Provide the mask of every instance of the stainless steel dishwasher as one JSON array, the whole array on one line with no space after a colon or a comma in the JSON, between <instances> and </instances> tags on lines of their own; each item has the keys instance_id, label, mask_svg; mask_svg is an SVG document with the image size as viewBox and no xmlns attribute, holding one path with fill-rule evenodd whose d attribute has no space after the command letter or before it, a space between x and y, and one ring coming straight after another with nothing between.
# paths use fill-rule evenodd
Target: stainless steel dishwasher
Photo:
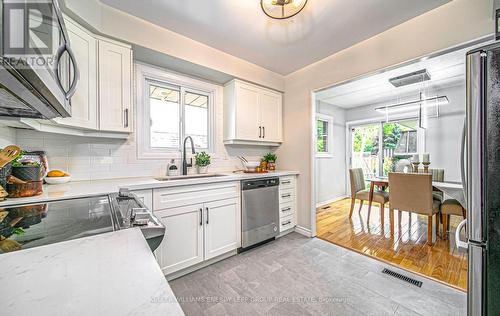
<instances>
[{"instance_id":1,"label":"stainless steel dishwasher","mask_svg":"<svg viewBox=\"0 0 500 316\"><path fill-rule=\"evenodd\" d=\"M274 239L278 235L279 215L279 178L268 178L266 179L246 180L241 182L242 198L242 246L239 250L240 252Z\"/></svg>"}]
</instances>

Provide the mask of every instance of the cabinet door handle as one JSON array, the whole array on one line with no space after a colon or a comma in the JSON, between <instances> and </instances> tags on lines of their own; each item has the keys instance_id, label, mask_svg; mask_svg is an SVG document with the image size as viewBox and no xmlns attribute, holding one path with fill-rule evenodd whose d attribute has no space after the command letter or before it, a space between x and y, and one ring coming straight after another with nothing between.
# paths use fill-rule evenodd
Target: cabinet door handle
<instances>
[{"instance_id":1,"label":"cabinet door handle","mask_svg":"<svg viewBox=\"0 0 500 316\"><path fill-rule=\"evenodd\" d=\"M291 221L289 221L282 223L282 226L285 226L291 224Z\"/></svg>"},{"instance_id":2,"label":"cabinet door handle","mask_svg":"<svg viewBox=\"0 0 500 316\"><path fill-rule=\"evenodd\" d=\"M282 198L287 198L291 197L291 194L286 194L282 195Z\"/></svg>"},{"instance_id":3,"label":"cabinet door handle","mask_svg":"<svg viewBox=\"0 0 500 316\"><path fill-rule=\"evenodd\" d=\"M199 209L200 213L200 226L203 226L203 209L201 208Z\"/></svg>"},{"instance_id":4,"label":"cabinet door handle","mask_svg":"<svg viewBox=\"0 0 500 316\"><path fill-rule=\"evenodd\" d=\"M124 111L124 127L127 128L129 127L129 111L130 110L126 109Z\"/></svg>"},{"instance_id":5,"label":"cabinet door handle","mask_svg":"<svg viewBox=\"0 0 500 316\"><path fill-rule=\"evenodd\" d=\"M261 138L265 138L265 127L262 127L263 131L263 137Z\"/></svg>"},{"instance_id":6,"label":"cabinet door handle","mask_svg":"<svg viewBox=\"0 0 500 316\"><path fill-rule=\"evenodd\" d=\"M209 209L210 208L206 207L207 216L206 223L207 224L209 224Z\"/></svg>"},{"instance_id":7,"label":"cabinet door handle","mask_svg":"<svg viewBox=\"0 0 500 316\"><path fill-rule=\"evenodd\" d=\"M259 138L262 138L262 128L263 127L259 126Z\"/></svg>"},{"instance_id":8,"label":"cabinet door handle","mask_svg":"<svg viewBox=\"0 0 500 316\"><path fill-rule=\"evenodd\" d=\"M289 180L285 180L287 181L282 181L281 184L289 184L292 182Z\"/></svg>"},{"instance_id":9,"label":"cabinet door handle","mask_svg":"<svg viewBox=\"0 0 500 316\"><path fill-rule=\"evenodd\" d=\"M286 208L282 209L282 212L286 212L291 210L291 207Z\"/></svg>"}]
</instances>

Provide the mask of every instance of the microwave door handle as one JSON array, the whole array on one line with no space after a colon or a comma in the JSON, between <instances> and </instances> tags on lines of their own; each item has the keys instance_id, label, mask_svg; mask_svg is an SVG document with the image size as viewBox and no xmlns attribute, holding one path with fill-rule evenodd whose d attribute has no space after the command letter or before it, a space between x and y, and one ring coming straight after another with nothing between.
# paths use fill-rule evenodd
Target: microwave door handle
<instances>
[{"instance_id":1,"label":"microwave door handle","mask_svg":"<svg viewBox=\"0 0 500 316\"><path fill-rule=\"evenodd\" d=\"M74 53L71 48L70 45L66 44L65 46L72 64L73 64L73 79L72 79L70 87L66 94L66 98L69 99L75 94L77 85L79 80L79 71Z\"/></svg>"},{"instance_id":2,"label":"microwave door handle","mask_svg":"<svg viewBox=\"0 0 500 316\"><path fill-rule=\"evenodd\" d=\"M74 94L76 90L76 86L79 78L79 72L74 54L70 47L66 44L62 44L58 49L56 53L55 66L54 70L56 77L56 82L60 89L64 92L66 99L71 98ZM67 92L62 85L61 79L59 71L60 61L64 52L67 52L74 67L73 75L73 79L70 87Z\"/></svg>"},{"instance_id":3,"label":"microwave door handle","mask_svg":"<svg viewBox=\"0 0 500 316\"><path fill-rule=\"evenodd\" d=\"M66 44L62 44L58 49L55 56L55 60L54 71L56 78L56 82L59 87L65 94L65 96L67 92L66 91L62 85L59 69L60 63L60 61L64 52L66 51Z\"/></svg>"}]
</instances>

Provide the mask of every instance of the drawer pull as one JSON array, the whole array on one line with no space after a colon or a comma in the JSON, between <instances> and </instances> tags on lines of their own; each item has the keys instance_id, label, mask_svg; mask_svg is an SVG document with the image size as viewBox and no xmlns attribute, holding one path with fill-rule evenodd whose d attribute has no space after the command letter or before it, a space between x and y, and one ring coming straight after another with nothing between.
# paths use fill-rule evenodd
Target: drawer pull
<instances>
[{"instance_id":1,"label":"drawer pull","mask_svg":"<svg viewBox=\"0 0 500 316\"><path fill-rule=\"evenodd\" d=\"M209 222L209 209L210 208L206 207L207 216L206 223L208 226Z\"/></svg>"},{"instance_id":2,"label":"drawer pull","mask_svg":"<svg viewBox=\"0 0 500 316\"><path fill-rule=\"evenodd\" d=\"M282 198L290 198L291 196L291 194L286 194L282 195Z\"/></svg>"},{"instance_id":3,"label":"drawer pull","mask_svg":"<svg viewBox=\"0 0 500 316\"><path fill-rule=\"evenodd\" d=\"M289 180L285 180L287 181L282 181L281 184L289 184L292 182Z\"/></svg>"},{"instance_id":4,"label":"drawer pull","mask_svg":"<svg viewBox=\"0 0 500 316\"><path fill-rule=\"evenodd\" d=\"M283 212L291 211L291 207L286 208L282 209L282 213Z\"/></svg>"},{"instance_id":5,"label":"drawer pull","mask_svg":"<svg viewBox=\"0 0 500 316\"><path fill-rule=\"evenodd\" d=\"M203 209L201 208L199 209L200 213L200 226L203 226Z\"/></svg>"},{"instance_id":6,"label":"drawer pull","mask_svg":"<svg viewBox=\"0 0 500 316\"><path fill-rule=\"evenodd\" d=\"M292 221L288 221L283 223L282 222L282 226L286 226L292 223L290 222Z\"/></svg>"}]
</instances>

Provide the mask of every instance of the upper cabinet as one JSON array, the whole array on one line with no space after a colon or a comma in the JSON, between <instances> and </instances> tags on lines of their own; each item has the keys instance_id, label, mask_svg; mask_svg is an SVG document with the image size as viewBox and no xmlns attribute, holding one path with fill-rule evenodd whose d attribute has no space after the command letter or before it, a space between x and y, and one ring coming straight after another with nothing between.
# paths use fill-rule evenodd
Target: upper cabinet
<instances>
[{"instance_id":1,"label":"upper cabinet","mask_svg":"<svg viewBox=\"0 0 500 316\"><path fill-rule=\"evenodd\" d=\"M132 52L129 46L124 45L114 42L103 40L99 40L99 61L98 65L99 81L99 102L101 110L99 113L100 129L106 131L131 132L130 115L131 115L132 87Z\"/></svg>"},{"instance_id":2,"label":"upper cabinet","mask_svg":"<svg viewBox=\"0 0 500 316\"><path fill-rule=\"evenodd\" d=\"M69 18L65 17L71 47L74 53L80 76L75 93L71 100L71 117L65 118L58 118L49 121L45 120L39 121L39 127L33 124L34 128L42 131L84 136L126 138L132 130L131 122L132 96L132 75L133 63L131 46L120 42L96 35L92 33Z\"/></svg>"},{"instance_id":3,"label":"upper cabinet","mask_svg":"<svg viewBox=\"0 0 500 316\"><path fill-rule=\"evenodd\" d=\"M260 87L255 85L238 80L233 80L226 85L224 89L224 144L231 144L261 145L270 146L278 146L283 142L282 129L282 94L278 92Z\"/></svg>"},{"instance_id":4,"label":"upper cabinet","mask_svg":"<svg viewBox=\"0 0 500 316\"><path fill-rule=\"evenodd\" d=\"M58 118L54 120L61 125L90 129L98 129L98 96L97 89L98 83L97 66L97 39L85 29L70 20L65 20L72 49L74 53L80 75L78 84L74 94L71 99L71 117L65 118Z\"/></svg>"}]
</instances>

